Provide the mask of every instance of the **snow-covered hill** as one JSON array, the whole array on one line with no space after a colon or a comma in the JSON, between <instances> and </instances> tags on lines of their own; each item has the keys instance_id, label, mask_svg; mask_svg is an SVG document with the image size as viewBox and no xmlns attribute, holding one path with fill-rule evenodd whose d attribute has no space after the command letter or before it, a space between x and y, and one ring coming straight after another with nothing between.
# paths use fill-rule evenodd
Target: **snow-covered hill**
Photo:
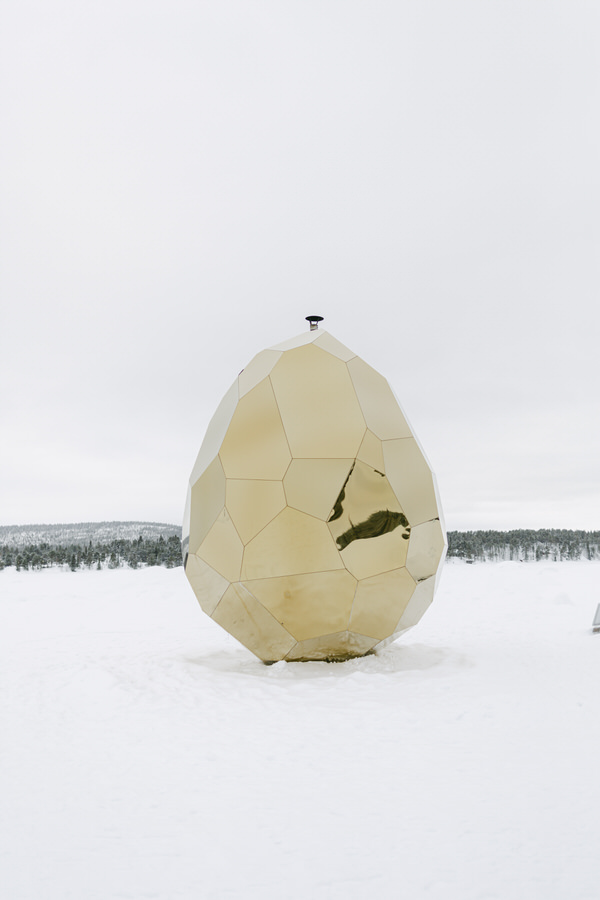
<instances>
[{"instance_id":1,"label":"snow-covered hill","mask_svg":"<svg viewBox=\"0 0 600 900\"><path fill-rule=\"evenodd\" d=\"M145 539L157 539L161 536L166 539L171 536L181 537L181 526L162 523L138 522L123 522L116 521L87 523L14 525L0 526L0 544L17 547L45 543L51 546L65 546L74 544L87 545L90 541L94 544L105 543L115 540L136 540L140 535Z\"/></svg>"},{"instance_id":2,"label":"snow-covered hill","mask_svg":"<svg viewBox=\"0 0 600 900\"><path fill-rule=\"evenodd\" d=\"M201 613L181 569L0 572L1 798L0 835L2 896L14 900L308 900L361 900L365 897L452 900L587 900L598 897L600 862L597 835L600 788L598 779L600 639L589 627L600 595L600 563L584 562L447 564L435 602L419 625L380 655L343 663L280 663L267 668Z\"/></svg>"}]
</instances>

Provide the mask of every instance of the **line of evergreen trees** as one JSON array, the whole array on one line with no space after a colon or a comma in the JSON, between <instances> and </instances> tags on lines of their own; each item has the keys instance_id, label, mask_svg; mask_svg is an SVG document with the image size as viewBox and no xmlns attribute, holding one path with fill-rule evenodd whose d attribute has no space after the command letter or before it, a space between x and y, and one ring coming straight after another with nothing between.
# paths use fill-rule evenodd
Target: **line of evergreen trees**
<instances>
[{"instance_id":1,"label":"line of evergreen trees","mask_svg":"<svg viewBox=\"0 0 600 900\"><path fill-rule=\"evenodd\" d=\"M51 566L67 566L73 571L85 568L117 568L125 565L135 569L142 566L163 566L170 568L182 565L180 537L174 536L151 539L140 537L134 540L116 539L106 543L98 543L55 545L44 542L37 544L28 544L18 547L0 544L0 569L10 566L15 566L17 570L41 569Z\"/></svg>"},{"instance_id":2,"label":"line of evergreen trees","mask_svg":"<svg viewBox=\"0 0 600 900\"><path fill-rule=\"evenodd\" d=\"M16 546L10 543L0 544L0 570L13 565L18 570L40 569L52 566L67 566L73 571L85 568L99 569L126 566L133 568L158 565L170 568L182 565L180 538L176 535L145 539L140 535L136 540L116 539L106 542L71 543L63 545L44 542ZM581 559L600 560L600 531L593 532L553 529L535 530L448 532L448 557L472 561L491 561L514 560L526 561L547 560L559 561Z\"/></svg>"},{"instance_id":3,"label":"line of evergreen trees","mask_svg":"<svg viewBox=\"0 0 600 900\"><path fill-rule=\"evenodd\" d=\"M448 557L476 561L520 560L524 561L551 560L555 561L585 559L600 559L600 531L591 532L557 529L544 529L542 530L516 530L505 532L490 530L486 531L448 532Z\"/></svg>"}]
</instances>

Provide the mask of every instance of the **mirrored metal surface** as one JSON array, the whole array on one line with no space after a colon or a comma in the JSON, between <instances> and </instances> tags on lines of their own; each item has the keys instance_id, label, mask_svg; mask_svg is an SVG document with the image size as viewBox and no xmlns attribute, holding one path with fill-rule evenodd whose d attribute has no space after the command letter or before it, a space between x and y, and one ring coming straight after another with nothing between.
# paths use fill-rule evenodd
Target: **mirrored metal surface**
<instances>
[{"instance_id":1,"label":"mirrored metal surface","mask_svg":"<svg viewBox=\"0 0 600 900\"><path fill-rule=\"evenodd\" d=\"M270 376L292 455L296 458L355 458L366 429L363 416L345 363L323 350L313 345L307 345L283 354Z\"/></svg>"},{"instance_id":2,"label":"mirrored metal surface","mask_svg":"<svg viewBox=\"0 0 600 900\"><path fill-rule=\"evenodd\" d=\"M192 473L184 521L185 552L189 551L185 572L203 609L263 660L340 659L361 655L390 641L417 622L431 601L447 544L435 482L429 465L385 379L326 332L315 330L258 354L241 373L214 415Z\"/></svg>"},{"instance_id":3,"label":"mirrored metal surface","mask_svg":"<svg viewBox=\"0 0 600 900\"><path fill-rule=\"evenodd\" d=\"M435 587L435 580L433 577L423 581L419 582L414 591L405 611L402 615L395 629L395 633L409 629L419 622L423 615L430 605L433 599Z\"/></svg>"},{"instance_id":4,"label":"mirrored metal surface","mask_svg":"<svg viewBox=\"0 0 600 900\"><path fill-rule=\"evenodd\" d=\"M321 660L336 661L362 656L369 652L376 643L374 639L361 635L346 631L337 634L325 635L305 641L298 642L286 656L287 661L300 661Z\"/></svg>"},{"instance_id":5,"label":"mirrored metal surface","mask_svg":"<svg viewBox=\"0 0 600 900\"><path fill-rule=\"evenodd\" d=\"M226 508L224 508L197 551L197 555L224 577L231 582L239 580L243 551L243 545Z\"/></svg>"},{"instance_id":6,"label":"mirrored metal surface","mask_svg":"<svg viewBox=\"0 0 600 900\"><path fill-rule=\"evenodd\" d=\"M190 476L190 483L192 486L217 455L234 413L238 402L238 383L236 379L223 398L209 424L197 458Z\"/></svg>"},{"instance_id":7,"label":"mirrored metal surface","mask_svg":"<svg viewBox=\"0 0 600 900\"><path fill-rule=\"evenodd\" d=\"M269 480L282 479L291 460L291 456L271 384L267 377L240 399L221 446L219 453L227 478L240 479L262 479Z\"/></svg>"},{"instance_id":8,"label":"mirrored metal surface","mask_svg":"<svg viewBox=\"0 0 600 900\"><path fill-rule=\"evenodd\" d=\"M348 362L348 369L362 409L367 426L374 434L382 440L411 437L412 433L386 379L360 358L356 357Z\"/></svg>"},{"instance_id":9,"label":"mirrored metal surface","mask_svg":"<svg viewBox=\"0 0 600 900\"><path fill-rule=\"evenodd\" d=\"M342 569L344 566L325 522L294 509L287 507L252 540L245 547L242 568L242 580L248 580Z\"/></svg>"},{"instance_id":10,"label":"mirrored metal surface","mask_svg":"<svg viewBox=\"0 0 600 900\"><path fill-rule=\"evenodd\" d=\"M385 474L385 467L382 443L371 431L367 430L358 451L357 458L371 467Z\"/></svg>"},{"instance_id":11,"label":"mirrored metal surface","mask_svg":"<svg viewBox=\"0 0 600 900\"><path fill-rule=\"evenodd\" d=\"M232 584L227 590L212 615L214 620L252 652L265 662L271 662L281 660L295 644L295 639L289 635L280 623L241 584Z\"/></svg>"},{"instance_id":12,"label":"mirrored metal surface","mask_svg":"<svg viewBox=\"0 0 600 900\"><path fill-rule=\"evenodd\" d=\"M213 612L221 598L229 586L229 581L196 555L189 555L185 570L187 577L204 612L210 616Z\"/></svg>"},{"instance_id":13,"label":"mirrored metal surface","mask_svg":"<svg viewBox=\"0 0 600 900\"><path fill-rule=\"evenodd\" d=\"M355 357L355 353L340 342L327 332L322 332L320 336L313 343L317 346L343 361L346 362Z\"/></svg>"},{"instance_id":14,"label":"mirrored metal surface","mask_svg":"<svg viewBox=\"0 0 600 900\"><path fill-rule=\"evenodd\" d=\"M440 521L436 519L416 526L412 529L406 563L406 567L417 583L436 574L445 547L445 540Z\"/></svg>"},{"instance_id":15,"label":"mirrored metal surface","mask_svg":"<svg viewBox=\"0 0 600 900\"><path fill-rule=\"evenodd\" d=\"M227 508L243 543L247 544L280 512L286 507L286 500L282 482L253 479L241 480L228 478L226 490L226 502Z\"/></svg>"},{"instance_id":16,"label":"mirrored metal surface","mask_svg":"<svg viewBox=\"0 0 600 900\"><path fill-rule=\"evenodd\" d=\"M353 605L349 628L354 631L369 636L378 640L382 640L391 634L405 610L416 587L415 582L404 567L359 581Z\"/></svg>"},{"instance_id":17,"label":"mirrored metal surface","mask_svg":"<svg viewBox=\"0 0 600 900\"><path fill-rule=\"evenodd\" d=\"M308 574L248 581L244 583L253 594L297 640L303 640L334 631L340 631L347 628L356 588L357 581L346 571L342 569L334 572L312 572Z\"/></svg>"},{"instance_id":18,"label":"mirrored metal surface","mask_svg":"<svg viewBox=\"0 0 600 900\"><path fill-rule=\"evenodd\" d=\"M289 506L324 520L328 519L340 491L354 463L354 459L292 459L283 481L287 503Z\"/></svg>"},{"instance_id":19,"label":"mirrored metal surface","mask_svg":"<svg viewBox=\"0 0 600 900\"><path fill-rule=\"evenodd\" d=\"M240 398L244 396L254 387L270 374L271 370L282 355L282 351L268 350L264 350L257 354L238 376Z\"/></svg>"},{"instance_id":20,"label":"mirrored metal surface","mask_svg":"<svg viewBox=\"0 0 600 900\"><path fill-rule=\"evenodd\" d=\"M383 441L383 449L386 474L393 490L410 522L412 527L437 517L437 505L431 471L415 440L411 438Z\"/></svg>"},{"instance_id":21,"label":"mirrored metal surface","mask_svg":"<svg viewBox=\"0 0 600 900\"><path fill-rule=\"evenodd\" d=\"M202 542L212 527L225 504L226 486L225 475L218 455L197 480L191 489L191 503L189 545L189 553L196 553Z\"/></svg>"}]
</instances>

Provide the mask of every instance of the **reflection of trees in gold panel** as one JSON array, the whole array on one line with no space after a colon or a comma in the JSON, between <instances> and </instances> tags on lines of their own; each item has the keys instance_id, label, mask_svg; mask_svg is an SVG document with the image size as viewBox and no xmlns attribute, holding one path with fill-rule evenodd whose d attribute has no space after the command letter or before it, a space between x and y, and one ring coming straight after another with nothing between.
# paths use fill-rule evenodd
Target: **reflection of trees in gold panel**
<instances>
[{"instance_id":1,"label":"reflection of trees in gold panel","mask_svg":"<svg viewBox=\"0 0 600 900\"><path fill-rule=\"evenodd\" d=\"M204 611L263 660L343 659L371 652L416 623L431 601L446 544L434 477L385 378L326 332L316 330L259 353L241 373L212 419L190 479L183 531L184 546L190 548L185 571Z\"/></svg>"}]
</instances>

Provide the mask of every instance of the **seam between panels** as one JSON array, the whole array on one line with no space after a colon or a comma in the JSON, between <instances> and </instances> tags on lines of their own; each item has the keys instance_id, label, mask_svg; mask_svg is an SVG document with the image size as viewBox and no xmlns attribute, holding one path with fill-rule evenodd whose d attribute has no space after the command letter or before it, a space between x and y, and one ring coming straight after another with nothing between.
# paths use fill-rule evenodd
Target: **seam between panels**
<instances>
[{"instance_id":1,"label":"seam between panels","mask_svg":"<svg viewBox=\"0 0 600 900\"><path fill-rule=\"evenodd\" d=\"M286 431L277 397L275 391L275 387L272 381L271 374L266 377L268 377L274 400L276 405L277 411L282 427L288 449L290 456L290 462L285 470L287 471L292 460L294 458L291 449L288 436ZM283 480L285 473L281 480Z\"/></svg>"},{"instance_id":2,"label":"seam between panels","mask_svg":"<svg viewBox=\"0 0 600 900\"><path fill-rule=\"evenodd\" d=\"M283 624L262 602L259 598L255 596L249 588L241 581L238 581L231 584L235 587L239 585L239 588L249 594L249 595L255 602L259 604L264 611L266 613L281 627L292 640L297 642L297 638L292 634L289 631Z\"/></svg>"}]
</instances>

